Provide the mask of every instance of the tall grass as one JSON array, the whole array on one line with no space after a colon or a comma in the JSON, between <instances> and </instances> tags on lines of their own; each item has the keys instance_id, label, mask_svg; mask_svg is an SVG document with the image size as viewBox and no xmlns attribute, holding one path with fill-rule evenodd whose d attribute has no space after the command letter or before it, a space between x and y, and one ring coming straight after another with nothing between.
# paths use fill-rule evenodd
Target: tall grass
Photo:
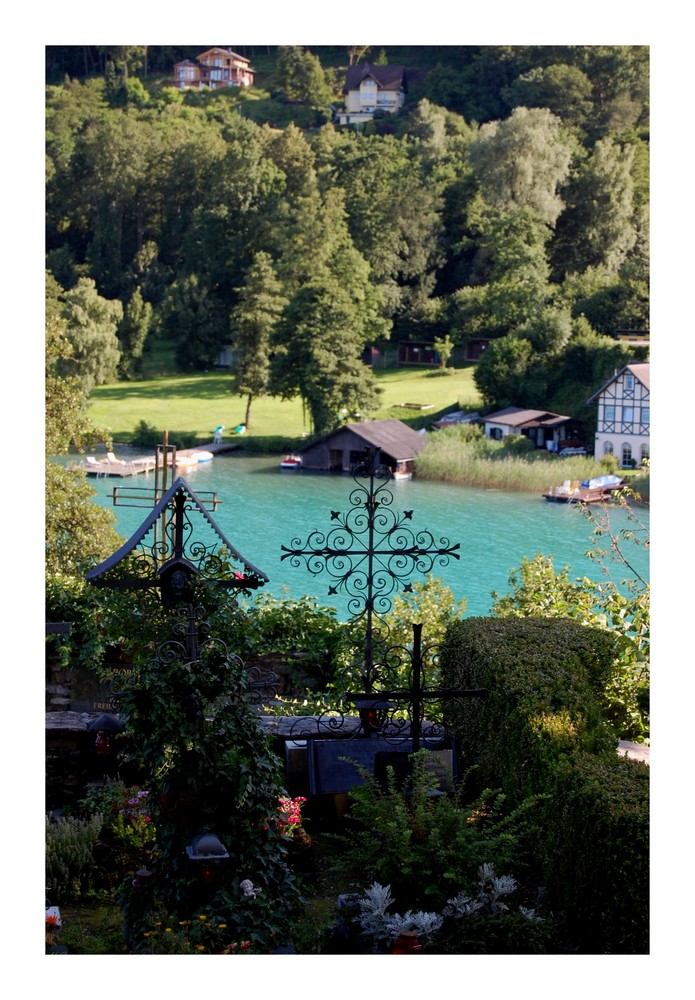
<instances>
[{"instance_id":1,"label":"tall grass","mask_svg":"<svg viewBox=\"0 0 695 1000\"><path fill-rule=\"evenodd\" d=\"M480 433L462 432L462 428L447 428L429 436L426 445L416 458L417 478L436 480L482 488L515 491L542 492L567 480L582 480L602 474L605 470L592 459L578 456L560 458L539 450L528 451L528 440L509 437L500 442L484 439Z\"/></svg>"}]
</instances>

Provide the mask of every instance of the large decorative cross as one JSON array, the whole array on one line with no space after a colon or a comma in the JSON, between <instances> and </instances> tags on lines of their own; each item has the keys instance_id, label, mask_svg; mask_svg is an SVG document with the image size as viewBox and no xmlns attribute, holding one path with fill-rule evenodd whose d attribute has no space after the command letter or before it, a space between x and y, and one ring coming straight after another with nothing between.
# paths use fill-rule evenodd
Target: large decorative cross
<instances>
[{"instance_id":1,"label":"large decorative cross","mask_svg":"<svg viewBox=\"0 0 695 1000\"><path fill-rule=\"evenodd\" d=\"M401 587L406 593L413 589L408 579L414 571L429 573L436 562L445 567L451 558L459 559L459 543L453 544L445 537L436 542L430 530L415 531L411 526L413 511L407 510L398 515L392 509L393 495L387 487L392 471L385 465L376 463L376 452L367 448L365 459L354 468L352 474L357 486L350 494L351 509L345 514L331 510L331 520L337 524L326 532L313 531L304 544L299 538L280 548L285 553L280 560L289 559L293 566L304 565L314 577L325 570L334 581L328 588L328 596L341 592L346 594L353 623L364 622L364 672L365 690L369 694L374 687L376 618L385 630L382 618L392 608L392 595Z\"/></svg>"}]
</instances>

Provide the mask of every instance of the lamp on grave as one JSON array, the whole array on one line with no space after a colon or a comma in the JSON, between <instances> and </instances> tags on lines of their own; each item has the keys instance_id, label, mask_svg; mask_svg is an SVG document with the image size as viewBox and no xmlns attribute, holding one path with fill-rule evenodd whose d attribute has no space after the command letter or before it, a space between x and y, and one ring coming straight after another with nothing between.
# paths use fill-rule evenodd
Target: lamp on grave
<instances>
[{"instance_id":1,"label":"lamp on grave","mask_svg":"<svg viewBox=\"0 0 695 1000\"><path fill-rule=\"evenodd\" d=\"M114 754L112 742L113 735L123 732L124 728L123 724L113 716L108 714L103 714L87 725L87 731L96 732L95 746L97 755L101 757L107 757L111 758Z\"/></svg>"},{"instance_id":2,"label":"lamp on grave","mask_svg":"<svg viewBox=\"0 0 695 1000\"><path fill-rule=\"evenodd\" d=\"M186 854L195 867L202 882L207 886L213 886L218 882L223 866L230 856L223 844L215 834L207 829L194 838L191 844L186 847Z\"/></svg>"},{"instance_id":3,"label":"lamp on grave","mask_svg":"<svg viewBox=\"0 0 695 1000\"><path fill-rule=\"evenodd\" d=\"M364 732L367 736L378 733L382 729L387 717L389 709L393 707L390 702L381 700L360 700L353 703L358 712L362 728Z\"/></svg>"},{"instance_id":4,"label":"lamp on grave","mask_svg":"<svg viewBox=\"0 0 695 1000\"><path fill-rule=\"evenodd\" d=\"M160 568L159 573L162 600L165 605L172 606L191 603L193 599L197 572L195 567L189 560L180 557L170 559Z\"/></svg>"}]
</instances>

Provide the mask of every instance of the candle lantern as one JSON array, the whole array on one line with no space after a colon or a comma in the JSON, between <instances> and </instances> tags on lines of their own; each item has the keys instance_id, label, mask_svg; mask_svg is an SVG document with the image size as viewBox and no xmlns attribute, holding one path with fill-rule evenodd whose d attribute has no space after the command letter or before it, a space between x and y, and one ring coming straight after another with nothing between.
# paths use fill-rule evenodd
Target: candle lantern
<instances>
[{"instance_id":1,"label":"candle lantern","mask_svg":"<svg viewBox=\"0 0 695 1000\"><path fill-rule=\"evenodd\" d=\"M186 847L186 852L189 859L195 866L202 882L208 886L216 885L219 880L224 864L230 857L226 849L217 836L208 830L206 830L193 839L192 843Z\"/></svg>"},{"instance_id":2,"label":"candle lantern","mask_svg":"<svg viewBox=\"0 0 695 1000\"><path fill-rule=\"evenodd\" d=\"M97 755L100 756L110 757L114 754L112 740L114 735L123 732L124 728L123 724L113 716L108 714L103 714L88 724L87 731L96 732L95 746Z\"/></svg>"},{"instance_id":3,"label":"candle lantern","mask_svg":"<svg viewBox=\"0 0 695 1000\"><path fill-rule=\"evenodd\" d=\"M387 701L370 699L355 701L354 704L358 712L363 731L368 736L378 733L382 728L386 720L389 709L393 706Z\"/></svg>"}]
</instances>

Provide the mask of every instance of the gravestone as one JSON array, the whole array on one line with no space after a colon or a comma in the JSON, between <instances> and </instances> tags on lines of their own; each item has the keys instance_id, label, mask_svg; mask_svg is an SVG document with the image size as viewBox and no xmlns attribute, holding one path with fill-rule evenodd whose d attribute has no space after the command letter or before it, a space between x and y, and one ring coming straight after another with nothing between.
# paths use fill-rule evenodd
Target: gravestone
<instances>
[{"instance_id":1,"label":"gravestone","mask_svg":"<svg viewBox=\"0 0 695 1000\"><path fill-rule=\"evenodd\" d=\"M316 795L331 795L347 793L355 787L364 784L365 780L356 765L360 766L369 773L375 774L376 762L380 755L387 755L388 763L392 764L394 757L406 762L413 751L413 740L400 741L397 747L386 739L373 737L368 739L338 740L307 740L309 774L309 793ZM455 756L453 750L444 739L432 742L432 752L443 757L442 763L452 775Z\"/></svg>"},{"instance_id":2,"label":"gravestone","mask_svg":"<svg viewBox=\"0 0 695 1000\"><path fill-rule=\"evenodd\" d=\"M107 664L108 675L102 679L92 672L77 669L72 671L70 679L70 710L77 712L118 714L119 708L112 689L113 682L117 680L121 684L126 681L132 670L132 666L121 664Z\"/></svg>"}]
</instances>

